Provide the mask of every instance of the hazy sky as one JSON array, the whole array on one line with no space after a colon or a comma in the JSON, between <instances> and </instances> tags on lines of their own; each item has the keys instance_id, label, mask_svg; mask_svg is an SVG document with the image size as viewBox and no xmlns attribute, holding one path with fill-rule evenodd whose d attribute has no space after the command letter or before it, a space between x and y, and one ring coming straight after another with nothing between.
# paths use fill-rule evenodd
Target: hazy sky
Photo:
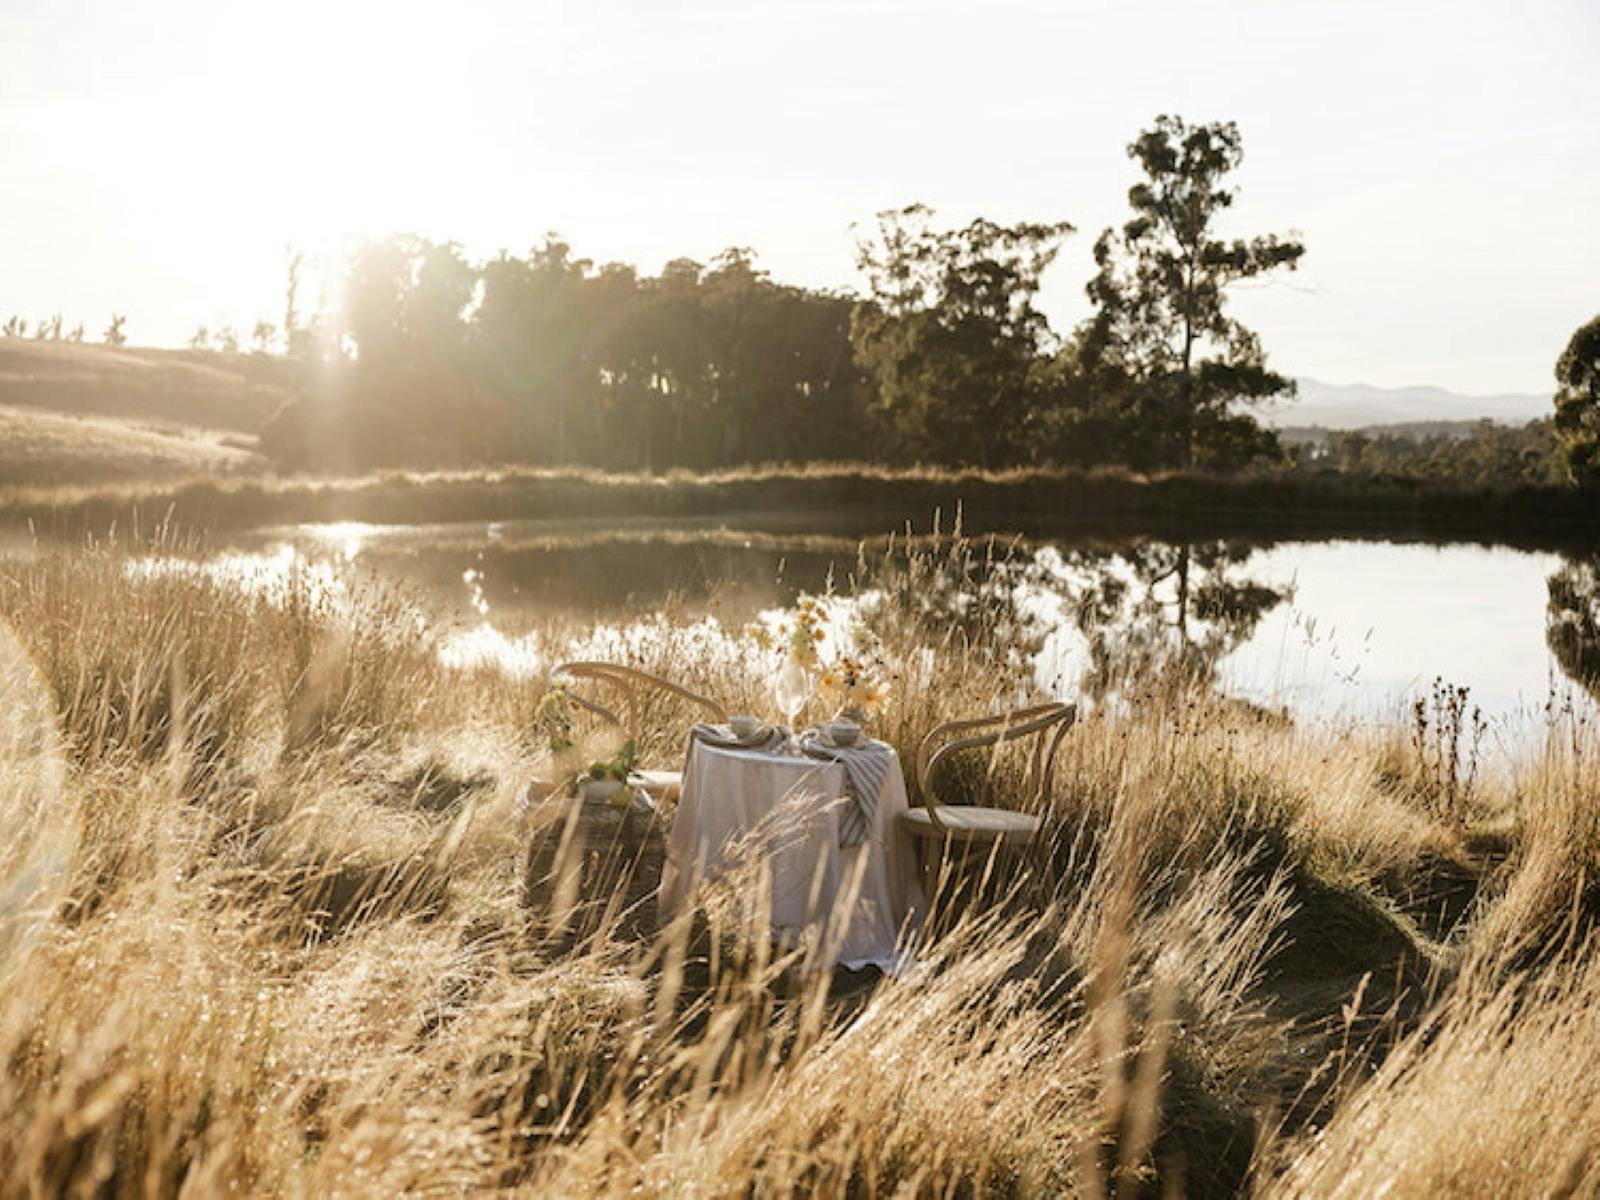
<instances>
[{"instance_id":1,"label":"hazy sky","mask_svg":"<svg viewBox=\"0 0 1600 1200\"><path fill-rule=\"evenodd\" d=\"M0 0L0 312L84 319L93 335L113 310L127 313L134 342L179 343L197 326L280 317L285 242L326 253L350 235L408 229L486 255L560 230L583 255L658 268L667 258L750 245L776 277L817 286L854 286L852 223L918 199L949 219L1070 219L1080 229L1049 276L1045 306L1058 330L1082 318L1094 234L1122 218L1133 168L1124 147L1156 113L1239 121L1247 154L1232 226L1240 233L1299 230L1310 248L1302 271L1239 299L1279 369L1336 382L1435 383L1465 392L1548 391L1552 362L1574 327L1600 310L1600 0L1022 2L677 0L429 4L287 0L270 3Z\"/></svg>"}]
</instances>

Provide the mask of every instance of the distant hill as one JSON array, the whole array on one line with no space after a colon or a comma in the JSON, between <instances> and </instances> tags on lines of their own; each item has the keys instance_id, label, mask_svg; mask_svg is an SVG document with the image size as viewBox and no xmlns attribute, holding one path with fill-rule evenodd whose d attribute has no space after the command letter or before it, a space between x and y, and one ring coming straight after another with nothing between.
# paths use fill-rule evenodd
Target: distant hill
<instances>
[{"instance_id":1,"label":"distant hill","mask_svg":"<svg viewBox=\"0 0 1600 1200\"><path fill-rule=\"evenodd\" d=\"M60 413L95 415L254 434L287 397L284 363L278 358L261 355L131 348L0 338L0 406L45 409Z\"/></svg>"},{"instance_id":2,"label":"distant hill","mask_svg":"<svg viewBox=\"0 0 1600 1200\"><path fill-rule=\"evenodd\" d=\"M1430 386L1380 388L1362 384L1337 385L1301 377L1297 399L1262 409L1264 422L1279 428L1320 426L1325 429L1346 430L1397 424L1424 425L1451 422L1471 422L1486 418L1517 425L1552 413L1551 396L1512 394L1471 397Z\"/></svg>"},{"instance_id":3,"label":"distant hill","mask_svg":"<svg viewBox=\"0 0 1600 1200\"><path fill-rule=\"evenodd\" d=\"M283 361L259 355L125 348L0 338L0 486L105 482L266 471L267 462L255 453L256 432L287 398Z\"/></svg>"},{"instance_id":4,"label":"distant hill","mask_svg":"<svg viewBox=\"0 0 1600 1200\"><path fill-rule=\"evenodd\" d=\"M138 479L143 480L265 472L269 465L253 449L253 437L167 421L145 421L111 416L64 413L28 406L0 406L0 488L19 485L96 484Z\"/></svg>"},{"instance_id":5,"label":"distant hill","mask_svg":"<svg viewBox=\"0 0 1600 1200\"><path fill-rule=\"evenodd\" d=\"M1436 438L1463 440L1474 434L1488 417L1474 420L1459 421L1396 422L1362 426L1353 431L1376 436L1381 435L1407 438L1418 441ZM1348 429L1335 429L1319 425L1284 425L1275 426L1281 441L1290 445L1326 442L1331 434L1353 432Z\"/></svg>"}]
</instances>

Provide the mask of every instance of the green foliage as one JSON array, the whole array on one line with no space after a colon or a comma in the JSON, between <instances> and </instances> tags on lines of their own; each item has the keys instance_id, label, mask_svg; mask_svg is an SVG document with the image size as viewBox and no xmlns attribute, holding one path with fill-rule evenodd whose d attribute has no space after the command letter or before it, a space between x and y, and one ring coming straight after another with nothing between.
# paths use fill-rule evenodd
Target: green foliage
<instances>
[{"instance_id":1,"label":"green foliage","mask_svg":"<svg viewBox=\"0 0 1600 1200\"><path fill-rule=\"evenodd\" d=\"M1105 230L1094 247L1098 272L1086 290L1098 310L1079 332L1076 353L1085 387L1073 425L1123 427L1126 458L1136 466L1212 466L1226 469L1276 453L1275 440L1234 408L1293 392L1292 381L1269 370L1258 336L1226 313L1226 296L1231 285L1283 268L1294 269L1305 249L1299 242L1274 235L1230 240L1217 236L1216 223L1236 195L1223 181L1243 160L1239 129L1231 122L1192 126L1174 116L1162 116L1127 149L1146 175L1127 196L1134 215L1119 231Z\"/></svg>"},{"instance_id":2,"label":"green foliage","mask_svg":"<svg viewBox=\"0 0 1600 1200\"><path fill-rule=\"evenodd\" d=\"M561 754L573 746L574 715L565 683L559 683L550 688L540 699L535 709L534 718L536 724L545 735L552 753Z\"/></svg>"},{"instance_id":3,"label":"green foliage","mask_svg":"<svg viewBox=\"0 0 1600 1200\"><path fill-rule=\"evenodd\" d=\"M1259 339L1224 311L1229 286L1297 263L1304 247L1273 236L1226 241L1213 228L1235 195L1224 183L1242 155L1233 124L1194 126L1163 116L1129 148L1147 177L1129 193L1135 216L1096 245L1099 272L1089 289L1098 311L1063 347L1036 306L1041 279L1072 227L1065 222L1004 225L981 217L956 230L938 230L921 204L883 213L857 256L870 288L866 299L779 283L758 267L750 249L732 247L706 263L676 258L652 278L623 263L595 266L554 233L527 253L471 263L456 245L400 234L358 246L349 261L343 311L303 322L297 310L304 259L291 253L283 332L303 392L261 432L262 450L284 465L353 469L481 464L589 465L611 470L710 469L748 463L862 459L1001 468L1037 462L1229 471L1281 457L1278 441L1238 407L1291 391L1291 382L1267 369Z\"/></svg>"},{"instance_id":4,"label":"green foliage","mask_svg":"<svg viewBox=\"0 0 1600 1200\"><path fill-rule=\"evenodd\" d=\"M1563 440L1568 468L1573 481L1586 487L1600 483L1600 314L1574 332L1554 367L1557 380L1555 427Z\"/></svg>"},{"instance_id":5,"label":"green foliage","mask_svg":"<svg viewBox=\"0 0 1600 1200\"><path fill-rule=\"evenodd\" d=\"M349 294L333 343L348 342L354 353L329 362L330 393L307 396L281 414L262 435L266 452L287 463L358 467L410 463L519 461L547 465L579 462L612 468L713 467L733 462L846 456L868 424L867 395L849 345L850 298L776 283L740 248L724 252L708 267L680 258L649 279L618 263L597 268L554 234L524 257L504 254L478 267L463 260L458 249L404 236L368 244L353 258Z\"/></svg>"},{"instance_id":6,"label":"green foliage","mask_svg":"<svg viewBox=\"0 0 1600 1200\"><path fill-rule=\"evenodd\" d=\"M634 741L628 740L612 758L591 762L585 773L585 778L589 781L596 782L613 781L626 783L633 771L636 763L636 747Z\"/></svg>"},{"instance_id":7,"label":"green foliage","mask_svg":"<svg viewBox=\"0 0 1600 1200\"><path fill-rule=\"evenodd\" d=\"M991 467L1025 461L1042 396L1036 369L1049 332L1046 320L1034 306L1042 275L1072 227L1069 223L1001 225L979 218L958 231L939 232L931 229L932 210L917 205L880 214L876 240L861 244L857 262L870 281L871 299L857 307L850 332L858 359L878 384L878 402L915 458L945 463Z\"/></svg>"},{"instance_id":8,"label":"green foliage","mask_svg":"<svg viewBox=\"0 0 1600 1200\"><path fill-rule=\"evenodd\" d=\"M1324 439L1295 447L1295 471L1313 474L1333 471L1354 477L1407 479L1474 490L1564 486L1568 478L1566 464L1552 420L1533 421L1519 428L1484 420L1463 437L1445 433L1405 434L1380 429L1329 432Z\"/></svg>"}]
</instances>

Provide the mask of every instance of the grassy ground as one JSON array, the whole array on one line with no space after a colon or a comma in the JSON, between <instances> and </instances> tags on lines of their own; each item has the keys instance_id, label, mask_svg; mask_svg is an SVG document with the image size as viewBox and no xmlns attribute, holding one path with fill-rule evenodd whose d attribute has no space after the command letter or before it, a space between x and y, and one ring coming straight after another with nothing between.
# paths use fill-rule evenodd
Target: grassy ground
<instances>
[{"instance_id":1,"label":"grassy ground","mask_svg":"<svg viewBox=\"0 0 1600 1200\"><path fill-rule=\"evenodd\" d=\"M1600 1187L1600 976L1590 939L1600 908L1600 762L1595 731L1556 717L1547 750L1497 777L1469 782L1452 764L1447 714L1373 742L1303 730L1220 701L1172 671L1147 674L1131 716L1087 718L1066 740L1041 847L1004 870L1005 895L955 898L918 974L901 982L801 976L764 928L757 863L704 888L692 915L651 937L618 923L574 942L557 906L526 903L521 868L529 827L562 815L561 801L518 816L517 787L543 766L532 715L545 683L445 669L406 598L299 575L247 591L196 572L152 569L108 550L44 555L0 569L5 704L0 743L0 1157L6 1194L392 1194L509 1188L530 1194L1571 1195ZM882 563L874 622L898 681L878 727L905 755L931 724L1012 700L1023 675L1000 608L974 606L957 625L920 602L962 565L958 552ZM754 648L663 615L641 636L552 627L538 633L550 661L602 646L747 710L765 705L767 666ZM646 758L677 754L685 715L663 708L645 715Z\"/></svg>"},{"instance_id":2,"label":"grassy ground","mask_svg":"<svg viewBox=\"0 0 1600 1200\"><path fill-rule=\"evenodd\" d=\"M271 356L92 345L0 338L0 405L217 429L253 434L286 398L285 365Z\"/></svg>"},{"instance_id":3,"label":"grassy ground","mask_svg":"<svg viewBox=\"0 0 1600 1200\"><path fill-rule=\"evenodd\" d=\"M263 474L269 466L254 450L256 428L284 399L281 363L259 356L120 348L0 338L0 489L123 487L158 490L186 479L209 478L223 483L242 474Z\"/></svg>"},{"instance_id":4,"label":"grassy ground","mask_svg":"<svg viewBox=\"0 0 1600 1200\"><path fill-rule=\"evenodd\" d=\"M218 477L261 472L267 465L240 435L190 426L0 406L0 478L18 486L51 486L65 479L83 485L206 475Z\"/></svg>"}]
</instances>

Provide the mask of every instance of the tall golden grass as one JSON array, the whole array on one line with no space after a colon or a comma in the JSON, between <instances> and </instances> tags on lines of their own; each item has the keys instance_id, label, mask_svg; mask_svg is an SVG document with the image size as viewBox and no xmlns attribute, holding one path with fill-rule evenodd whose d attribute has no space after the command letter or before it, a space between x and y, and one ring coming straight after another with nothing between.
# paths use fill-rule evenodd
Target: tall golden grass
<instances>
[{"instance_id":1,"label":"tall golden grass","mask_svg":"<svg viewBox=\"0 0 1600 1200\"><path fill-rule=\"evenodd\" d=\"M807 974L767 929L758 855L704 888L693 910L654 936L631 937L620 922L577 940L555 936L564 914L525 904L519 786L543 766L532 715L545 682L443 667L428 626L401 594L335 589L305 571L264 589L101 547L0 566L0 613L13 636L0 779L0 1191L13 1195L403 1194L509 1189L531 1195L1300 1195L1583 1194L1596 1187L1600 976L1592 952L1600 772L1591 729L1557 720L1546 752L1438 803L1437 763L1404 731L1376 740L1297 729L1155 672L1125 716L1091 715L1066 740L1041 845L983 890L951 889L937 936L902 980ZM889 662L902 677L880 727L903 753L936 721L1011 704L1027 681L1004 600L967 606L959 623L925 598L964 586L961 547L941 562L915 551L863 566ZM764 683L741 653L708 653L701 628L662 617L621 653L742 708L761 705ZM647 716L646 750L661 759L681 746L683 716L666 706ZM542 630L552 662L591 631Z\"/></svg>"}]
</instances>

